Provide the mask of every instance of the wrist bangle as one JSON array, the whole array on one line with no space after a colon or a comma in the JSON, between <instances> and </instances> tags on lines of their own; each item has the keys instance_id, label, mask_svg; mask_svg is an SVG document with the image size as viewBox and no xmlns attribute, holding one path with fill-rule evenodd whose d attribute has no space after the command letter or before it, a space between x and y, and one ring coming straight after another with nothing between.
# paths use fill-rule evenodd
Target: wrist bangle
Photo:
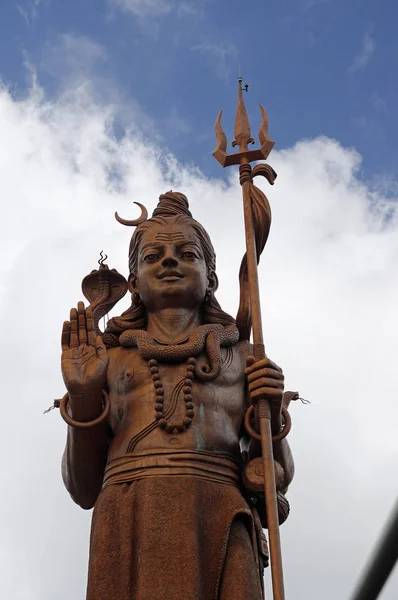
<instances>
[{"instance_id":1,"label":"wrist bangle","mask_svg":"<svg viewBox=\"0 0 398 600\"><path fill-rule=\"evenodd\" d=\"M291 418L289 413L287 409L282 405L281 412L284 419L284 425L280 432L272 437L272 442L276 442L281 440L285 438L290 431L291 427ZM256 431L254 429L251 424L251 419L254 415L254 407L252 404L247 410L245 415L244 422L245 427L250 436L258 441L262 441L262 436Z\"/></svg>"},{"instance_id":2,"label":"wrist bangle","mask_svg":"<svg viewBox=\"0 0 398 600\"><path fill-rule=\"evenodd\" d=\"M110 407L110 400L108 394L102 389L103 403L103 407L102 412L96 419L89 421L78 421L73 419L69 414L67 409L69 404L69 393L66 393L61 400L59 405L60 413L63 419L66 423L72 427L81 428L87 428L95 426L103 422L107 417L109 413Z\"/></svg>"}]
</instances>

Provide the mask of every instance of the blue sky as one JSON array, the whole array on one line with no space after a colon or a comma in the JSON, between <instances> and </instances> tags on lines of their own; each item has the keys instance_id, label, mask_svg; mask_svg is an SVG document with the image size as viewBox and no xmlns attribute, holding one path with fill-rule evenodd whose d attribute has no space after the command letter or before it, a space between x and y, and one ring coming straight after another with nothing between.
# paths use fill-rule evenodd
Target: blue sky
<instances>
[{"instance_id":1,"label":"blue sky","mask_svg":"<svg viewBox=\"0 0 398 600\"><path fill-rule=\"evenodd\" d=\"M394 0L260 0L246 3L236 0L213 2L206 0L146 0L70 0L22 0L14 2L1 2L0 77L22 94L28 83L26 63L30 63L37 71L40 83L50 95L54 95L71 68L63 43L63 36L93 44L75 48L92 77L102 78L108 88L118 89L125 103L137 102L152 122L152 132L161 136L164 144L181 160L194 162L210 175L216 174L219 167L210 156L213 146L213 125L216 114L222 107L225 112L225 125L231 141L237 77L240 70L250 87L246 100L255 133L258 125L258 102L264 104L270 115L270 131L279 148L289 147L299 140L324 135L339 140L344 146L355 147L364 158L362 175L366 180L381 176L393 181L396 176L398 119L396 109L398 92L397 73L398 39L396 33L398 6Z\"/></svg>"}]
</instances>

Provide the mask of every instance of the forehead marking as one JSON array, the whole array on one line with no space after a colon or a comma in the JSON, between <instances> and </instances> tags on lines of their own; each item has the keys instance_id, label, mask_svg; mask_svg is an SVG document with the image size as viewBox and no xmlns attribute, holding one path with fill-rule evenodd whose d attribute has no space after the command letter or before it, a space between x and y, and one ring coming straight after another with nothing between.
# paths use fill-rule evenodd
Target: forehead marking
<instances>
[{"instance_id":1,"label":"forehead marking","mask_svg":"<svg viewBox=\"0 0 398 600\"><path fill-rule=\"evenodd\" d=\"M154 238L158 241L177 241L185 239L183 234L180 232L167 233L161 232L163 233L158 233Z\"/></svg>"}]
</instances>

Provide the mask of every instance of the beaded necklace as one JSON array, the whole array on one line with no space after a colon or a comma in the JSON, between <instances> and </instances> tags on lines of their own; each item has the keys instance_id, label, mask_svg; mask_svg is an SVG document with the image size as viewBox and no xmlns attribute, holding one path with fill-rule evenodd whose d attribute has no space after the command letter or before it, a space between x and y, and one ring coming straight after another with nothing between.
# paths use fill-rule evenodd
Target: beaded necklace
<instances>
[{"instance_id":1,"label":"beaded necklace","mask_svg":"<svg viewBox=\"0 0 398 600\"><path fill-rule=\"evenodd\" d=\"M192 357L187 360L187 370L184 382L183 393L185 405L185 416L180 421L168 421L164 415L164 389L159 372L158 363L156 359L149 359L148 364L149 370L151 374L155 393L155 418L159 427L169 433L173 433L176 431L180 433L184 432L191 424L194 416L194 408L192 392L192 385L195 374L196 359Z\"/></svg>"}]
</instances>

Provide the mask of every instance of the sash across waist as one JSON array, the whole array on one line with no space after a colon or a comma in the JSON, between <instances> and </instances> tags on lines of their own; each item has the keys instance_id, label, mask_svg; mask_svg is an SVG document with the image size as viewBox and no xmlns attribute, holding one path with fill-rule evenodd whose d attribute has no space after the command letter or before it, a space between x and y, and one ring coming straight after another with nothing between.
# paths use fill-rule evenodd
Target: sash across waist
<instances>
[{"instance_id":1,"label":"sash across waist","mask_svg":"<svg viewBox=\"0 0 398 600\"><path fill-rule=\"evenodd\" d=\"M106 466L103 484L103 489L111 484L126 483L152 476L165 476L192 475L216 482L239 486L241 481L242 465L237 458L230 454L204 451L167 451L163 452L156 452L133 454L127 454L110 461Z\"/></svg>"}]
</instances>

